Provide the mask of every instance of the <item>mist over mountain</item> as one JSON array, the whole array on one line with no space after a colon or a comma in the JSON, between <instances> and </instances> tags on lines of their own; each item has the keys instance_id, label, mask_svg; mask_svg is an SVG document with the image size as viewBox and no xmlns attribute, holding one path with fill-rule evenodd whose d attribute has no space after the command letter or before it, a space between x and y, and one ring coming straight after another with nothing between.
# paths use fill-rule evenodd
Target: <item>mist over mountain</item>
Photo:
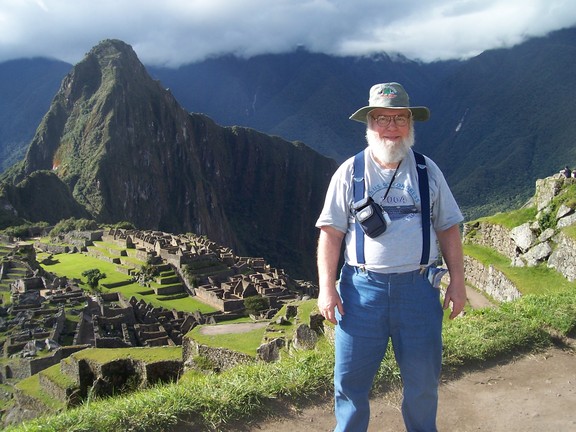
<instances>
[{"instance_id":1,"label":"mist over mountain","mask_svg":"<svg viewBox=\"0 0 576 432\"><path fill-rule=\"evenodd\" d=\"M338 57L309 53L304 48L288 54L265 55L242 59L231 56L215 58L174 69L148 67L147 72L158 81L153 112L164 112L163 104L179 104L185 111L199 113L190 117L210 130L214 129L227 142L239 133L261 137L256 131L239 128L219 128L215 123L227 126L239 125L299 142L339 162L364 147L364 126L347 118L358 107L366 105L369 87L376 82L399 81L407 88L414 104L428 105L433 113L430 121L416 125L416 148L434 158L443 170L468 218L517 207L532 195L535 180L552 174L565 165L576 167L576 125L572 118L576 87L576 29L571 28L533 39L509 49L491 50L469 60L426 64L382 55L370 58ZM6 126L20 124L19 129L32 136L38 124L20 103L33 83L60 81L73 66L42 59L0 63L0 76L6 76L9 69L15 82L12 93L0 85L3 121L0 131L0 153L23 154L28 145ZM167 227L182 216L177 213L147 216L125 204L102 202L80 176L77 181L66 166L59 165L69 178L76 197L104 219L120 214L133 215L142 223ZM116 130L134 131L128 122L136 104L151 104L143 100L132 100L125 91L123 98L113 103L115 116ZM55 94L43 86L33 96L48 107ZM51 170L49 154L43 164L30 156L28 163ZM75 149L83 136L64 142L62 149ZM74 90L77 97L95 85L88 75L86 86ZM74 153L87 159L100 151L104 155L110 153L95 147L84 154ZM86 102L78 112L92 110L93 106ZM156 130L152 127L147 135L138 130L144 141ZM38 77L19 71L34 70ZM270 189L269 194L274 197L282 193ZM66 109L51 113L54 119ZM147 171L140 167L138 174L145 176ZM39 147L36 137L31 147ZM140 150L134 145L131 155ZM54 120L50 124L53 128L59 122Z\"/></svg>"},{"instance_id":2,"label":"mist over mountain","mask_svg":"<svg viewBox=\"0 0 576 432\"><path fill-rule=\"evenodd\" d=\"M489 50L470 60L424 64L384 55L368 58L332 57L300 50L291 54L258 56L250 59L218 58L174 69L149 68L152 75L162 81L188 110L205 113L223 124L242 124L290 139L300 140L321 153L340 161L354 154L364 146L364 125L348 120L350 114L367 103L369 87L378 82L397 81L405 86L414 104L428 106L433 114L428 122L416 125L416 147L436 160L443 170L467 216L471 218L522 205L532 194L535 180L556 172L565 165L576 166L576 124L571 115L576 97L576 28L554 32L546 37L532 39L511 49Z\"/></svg>"},{"instance_id":3,"label":"mist over mountain","mask_svg":"<svg viewBox=\"0 0 576 432\"><path fill-rule=\"evenodd\" d=\"M23 161L3 174L8 185L3 198L10 200L12 212L29 220L55 222L62 214L38 206L30 207L24 197L28 189L18 187L40 172L51 172L48 182L34 182L38 194L47 197L63 196L62 190L68 190L76 203L99 223L129 221L141 229L156 229L171 232L194 232L231 247L238 253L265 257L269 262L290 270L294 276L313 278L316 236L314 222L323 202L323 196L335 167L334 162L300 143L293 143L246 128L237 127L225 128L219 126L206 116L188 113L159 82L152 80L130 46L118 40L106 40L95 47L67 75L36 132ZM69 216L77 214L77 207L70 206ZM41 202L49 208L49 199ZM63 200L54 200L61 208Z\"/></svg>"}]
</instances>

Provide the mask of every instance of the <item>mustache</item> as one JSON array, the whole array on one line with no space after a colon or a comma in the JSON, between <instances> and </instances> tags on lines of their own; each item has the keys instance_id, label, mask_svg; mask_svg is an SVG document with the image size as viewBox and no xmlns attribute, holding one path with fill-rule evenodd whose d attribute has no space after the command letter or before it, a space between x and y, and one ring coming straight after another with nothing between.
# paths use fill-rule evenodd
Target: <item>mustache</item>
<instances>
[{"instance_id":1,"label":"mustache","mask_svg":"<svg viewBox=\"0 0 576 432\"><path fill-rule=\"evenodd\" d=\"M380 138L377 132L368 129L366 133L366 139L369 147L375 157L379 160L385 163L395 163L399 162L403 159L414 144L415 141L413 128L412 127L407 137L403 138L398 142L392 141L385 138Z\"/></svg>"}]
</instances>

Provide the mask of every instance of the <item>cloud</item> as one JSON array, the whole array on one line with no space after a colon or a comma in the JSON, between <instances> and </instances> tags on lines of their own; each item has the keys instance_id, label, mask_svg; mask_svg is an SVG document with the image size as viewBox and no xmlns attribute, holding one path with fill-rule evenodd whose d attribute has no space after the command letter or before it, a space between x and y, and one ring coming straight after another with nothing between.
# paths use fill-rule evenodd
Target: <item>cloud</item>
<instances>
[{"instance_id":1,"label":"cloud","mask_svg":"<svg viewBox=\"0 0 576 432\"><path fill-rule=\"evenodd\" d=\"M56 58L75 64L99 41L109 38L120 39L131 44L144 64L175 66L225 54L234 54L246 57L264 53L282 53L303 46L312 51L336 55L368 55L380 52L402 55L411 59L426 61L469 58L487 49L512 46L531 37L545 35L551 31L576 25L576 3L572 0L422 0L389 1L385 0L201 0L118 0L83 1L78 0L0 0L0 61L16 58L39 56Z\"/></svg>"}]
</instances>

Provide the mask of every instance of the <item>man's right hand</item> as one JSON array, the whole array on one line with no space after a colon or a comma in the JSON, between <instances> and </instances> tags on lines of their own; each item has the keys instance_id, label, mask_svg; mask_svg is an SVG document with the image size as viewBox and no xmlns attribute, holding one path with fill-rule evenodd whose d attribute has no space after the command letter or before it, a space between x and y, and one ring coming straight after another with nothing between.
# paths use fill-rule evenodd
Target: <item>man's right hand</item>
<instances>
[{"instance_id":1,"label":"man's right hand","mask_svg":"<svg viewBox=\"0 0 576 432\"><path fill-rule=\"evenodd\" d=\"M323 317L327 320L333 324L337 323L335 311L338 310L341 315L344 315L344 310L342 302L340 297L338 293L335 288L321 287L318 298L318 307Z\"/></svg>"},{"instance_id":2,"label":"man's right hand","mask_svg":"<svg viewBox=\"0 0 576 432\"><path fill-rule=\"evenodd\" d=\"M344 237L343 233L329 226L321 227L318 245L318 261L319 287L318 306L322 315L326 319L333 324L337 324L335 311L337 308L342 316L344 313L343 305L340 297L336 289L336 279L337 269L342 241Z\"/></svg>"}]
</instances>

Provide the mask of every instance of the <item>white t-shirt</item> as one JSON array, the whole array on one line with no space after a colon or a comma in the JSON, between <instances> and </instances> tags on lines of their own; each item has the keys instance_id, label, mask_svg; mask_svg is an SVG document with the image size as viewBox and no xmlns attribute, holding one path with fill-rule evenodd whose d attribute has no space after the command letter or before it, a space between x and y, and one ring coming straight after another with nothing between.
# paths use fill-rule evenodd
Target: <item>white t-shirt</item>
<instances>
[{"instance_id":1,"label":"white t-shirt","mask_svg":"<svg viewBox=\"0 0 576 432\"><path fill-rule=\"evenodd\" d=\"M386 192L396 170L392 169L382 169L371 156L371 152L367 150L365 154L365 179L366 191L389 215L391 222L385 232L375 239L365 236L365 267L369 270L382 273L408 272L419 268L422 251L421 205L420 201L416 161L411 150L400 164L387 196ZM356 248L355 221L351 210L354 202L353 191L353 168L354 156L343 163L332 176L323 208L315 227L330 226L346 234L345 239L345 262L357 267ZM443 231L463 221L463 217L441 171L433 161L426 156L426 163L429 179L431 218L430 264L437 260L438 254L436 231Z\"/></svg>"}]
</instances>

